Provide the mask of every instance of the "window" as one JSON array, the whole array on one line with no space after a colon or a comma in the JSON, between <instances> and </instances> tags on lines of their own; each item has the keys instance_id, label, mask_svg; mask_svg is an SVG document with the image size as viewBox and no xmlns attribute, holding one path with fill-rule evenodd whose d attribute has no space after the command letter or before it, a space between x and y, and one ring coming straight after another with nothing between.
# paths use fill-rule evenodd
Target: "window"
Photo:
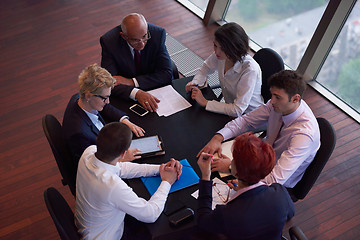
<instances>
[{"instance_id":1,"label":"window","mask_svg":"<svg viewBox=\"0 0 360 240\"><path fill-rule=\"evenodd\" d=\"M360 3L356 3L331 49L320 71L315 80L318 83L330 91L360 114L360 99L358 95L360 92L360 46L359 42L360 36Z\"/></svg>"},{"instance_id":2,"label":"window","mask_svg":"<svg viewBox=\"0 0 360 240\"><path fill-rule=\"evenodd\" d=\"M225 17L226 22L237 22L243 27L253 41L262 48L267 47L272 48L281 55L285 63L292 69L296 69L301 59L327 5L327 1L323 0L304 0L300 1L294 0L281 1L275 0L261 0L256 1L242 0L233 1L232 0Z\"/></svg>"},{"instance_id":3,"label":"window","mask_svg":"<svg viewBox=\"0 0 360 240\"><path fill-rule=\"evenodd\" d=\"M201 18L203 18L205 14L205 13L209 0L176 0L183 5L191 11Z\"/></svg>"}]
</instances>

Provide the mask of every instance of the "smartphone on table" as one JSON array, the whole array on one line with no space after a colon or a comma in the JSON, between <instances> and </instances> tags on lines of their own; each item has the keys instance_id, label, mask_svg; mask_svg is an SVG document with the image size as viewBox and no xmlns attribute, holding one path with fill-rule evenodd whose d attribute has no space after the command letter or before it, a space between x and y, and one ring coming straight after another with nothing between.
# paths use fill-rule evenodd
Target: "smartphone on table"
<instances>
[{"instance_id":1,"label":"smartphone on table","mask_svg":"<svg viewBox=\"0 0 360 240\"><path fill-rule=\"evenodd\" d=\"M143 116L147 114L148 112L148 110L147 110L138 104L133 104L135 105L132 105L129 109L140 116Z\"/></svg>"}]
</instances>

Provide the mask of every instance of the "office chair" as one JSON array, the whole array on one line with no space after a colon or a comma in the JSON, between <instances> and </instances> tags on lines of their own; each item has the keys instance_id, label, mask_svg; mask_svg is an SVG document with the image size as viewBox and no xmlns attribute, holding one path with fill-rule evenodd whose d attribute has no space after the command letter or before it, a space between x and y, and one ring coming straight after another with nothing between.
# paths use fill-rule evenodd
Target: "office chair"
<instances>
[{"instance_id":1,"label":"office chair","mask_svg":"<svg viewBox=\"0 0 360 240\"><path fill-rule=\"evenodd\" d=\"M262 73L262 80L261 95L262 95L264 99L264 103L266 103L271 97L271 95L269 87L267 82L270 76L282 70L284 70L284 63L281 57L278 53L273 50L269 48L262 48L254 54L253 58L259 65L261 69Z\"/></svg>"},{"instance_id":2,"label":"office chair","mask_svg":"<svg viewBox=\"0 0 360 240\"><path fill-rule=\"evenodd\" d=\"M75 196L76 194L76 176L77 168L72 158L72 156L64 140L62 132L62 126L58 121L53 115L47 114L42 119L42 124L43 130L51 148L58 167L62 177L62 182L63 186L68 185L72 194Z\"/></svg>"},{"instance_id":3,"label":"office chair","mask_svg":"<svg viewBox=\"0 0 360 240\"><path fill-rule=\"evenodd\" d=\"M179 79L179 74L178 69L174 61L171 59L172 65L172 71L173 79Z\"/></svg>"},{"instance_id":4,"label":"office chair","mask_svg":"<svg viewBox=\"0 0 360 240\"><path fill-rule=\"evenodd\" d=\"M317 118L320 130L320 142L321 144L313 160L306 170L300 181L292 188L287 189L291 197L294 202L298 201L300 199L304 199L307 194L310 190L319 176L326 163L330 157L332 153L336 143L336 134L334 129L329 121L323 118Z\"/></svg>"},{"instance_id":5,"label":"office chair","mask_svg":"<svg viewBox=\"0 0 360 240\"><path fill-rule=\"evenodd\" d=\"M62 240L71 240L80 239L80 235L77 231L77 228L74 222L74 215L71 209L66 201L60 193L54 188L50 187L44 191L44 199L48 210L51 216L59 234Z\"/></svg>"},{"instance_id":6,"label":"office chair","mask_svg":"<svg viewBox=\"0 0 360 240\"><path fill-rule=\"evenodd\" d=\"M290 239L293 240L308 240L308 239L301 229L299 227L295 226L294 226L289 229L289 231Z\"/></svg>"}]
</instances>

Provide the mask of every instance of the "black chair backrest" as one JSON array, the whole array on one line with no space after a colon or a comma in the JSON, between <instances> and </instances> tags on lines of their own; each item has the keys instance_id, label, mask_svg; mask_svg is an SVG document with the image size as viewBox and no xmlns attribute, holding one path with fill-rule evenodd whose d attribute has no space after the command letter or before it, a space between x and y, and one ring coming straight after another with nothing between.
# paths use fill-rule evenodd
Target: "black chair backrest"
<instances>
[{"instance_id":1,"label":"black chair backrest","mask_svg":"<svg viewBox=\"0 0 360 240\"><path fill-rule=\"evenodd\" d=\"M53 220L61 239L64 240L71 240L80 239L80 236L77 231L77 228L74 222L74 215L71 209L66 201L60 193L54 188L51 187L44 191L44 199L48 210Z\"/></svg>"},{"instance_id":2,"label":"black chair backrest","mask_svg":"<svg viewBox=\"0 0 360 240\"><path fill-rule=\"evenodd\" d=\"M63 185L68 185L72 194L75 196L76 192L75 186L76 184L76 174L77 170L76 165L73 160L70 152L64 140L62 132L62 126L58 121L53 115L47 114L42 119L42 124L43 130L51 148L56 161L58 167L63 179L62 180Z\"/></svg>"},{"instance_id":3,"label":"black chair backrest","mask_svg":"<svg viewBox=\"0 0 360 240\"><path fill-rule=\"evenodd\" d=\"M336 141L336 135L335 131L333 127L329 121L323 118L317 118L320 130L320 140L321 144L313 160L310 165L306 169L304 174L300 181L293 187L291 191L293 196L291 196L296 198L295 201L298 199L303 199L307 194L310 190L316 181L325 165L330 157L335 147Z\"/></svg>"},{"instance_id":4,"label":"black chair backrest","mask_svg":"<svg viewBox=\"0 0 360 240\"><path fill-rule=\"evenodd\" d=\"M269 48L262 48L254 54L253 58L259 65L261 69L262 73L262 84L261 93L264 99L265 104L271 97L271 95L267 81L270 76L282 70L284 70L284 63L281 57L278 53L273 50Z\"/></svg>"}]
</instances>

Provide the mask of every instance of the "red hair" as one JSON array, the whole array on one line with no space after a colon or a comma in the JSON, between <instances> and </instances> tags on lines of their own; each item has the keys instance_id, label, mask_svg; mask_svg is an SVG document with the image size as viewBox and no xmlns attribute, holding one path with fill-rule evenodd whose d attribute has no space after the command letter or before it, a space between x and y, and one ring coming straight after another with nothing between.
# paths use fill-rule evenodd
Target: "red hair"
<instances>
[{"instance_id":1,"label":"red hair","mask_svg":"<svg viewBox=\"0 0 360 240\"><path fill-rule=\"evenodd\" d=\"M232 147L233 149L233 159L237 172L236 177L241 180L251 185L256 183L262 179L270 173L273 168L275 164L275 154L273 149L268 143L264 142L252 133L248 132L241 135L236 138Z\"/></svg>"}]
</instances>

